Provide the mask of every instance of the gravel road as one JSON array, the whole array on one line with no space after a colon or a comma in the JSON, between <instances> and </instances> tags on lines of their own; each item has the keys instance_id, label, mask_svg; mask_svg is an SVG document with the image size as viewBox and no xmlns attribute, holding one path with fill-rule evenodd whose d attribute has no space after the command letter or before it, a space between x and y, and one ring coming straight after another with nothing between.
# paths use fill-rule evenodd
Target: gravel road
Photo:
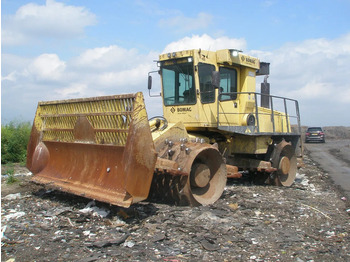
<instances>
[{"instance_id":1,"label":"gravel road","mask_svg":"<svg viewBox=\"0 0 350 262\"><path fill-rule=\"evenodd\" d=\"M317 162L322 169L329 174L336 184L342 187L346 195L350 200L350 139L343 139L339 140L329 140L324 143L308 143L304 145L308 153L315 162Z\"/></svg>"}]
</instances>

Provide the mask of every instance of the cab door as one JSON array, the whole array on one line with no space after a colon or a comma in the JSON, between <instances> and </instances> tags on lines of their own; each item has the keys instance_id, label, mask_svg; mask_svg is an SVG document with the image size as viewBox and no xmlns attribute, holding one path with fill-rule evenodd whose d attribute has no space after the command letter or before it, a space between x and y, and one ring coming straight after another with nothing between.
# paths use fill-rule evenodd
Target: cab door
<instances>
[{"instance_id":1,"label":"cab door","mask_svg":"<svg viewBox=\"0 0 350 262\"><path fill-rule=\"evenodd\" d=\"M236 68L220 67L219 71L220 73L220 87L218 91L219 92L218 101L218 127L223 126L239 126L240 124L239 104L238 93L237 95L238 89L238 73Z\"/></svg>"},{"instance_id":2,"label":"cab door","mask_svg":"<svg viewBox=\"0 0 350 262\"><path fill-rule=\"evenodd\" d=\"M216 99L217 93L212 83L212 72L215 71L215 66L212 64L202 63L198 63L198 78L200 99L199 110L199 126L204 127L217 127L217 106Z\"/></svg>"}]
</instances>

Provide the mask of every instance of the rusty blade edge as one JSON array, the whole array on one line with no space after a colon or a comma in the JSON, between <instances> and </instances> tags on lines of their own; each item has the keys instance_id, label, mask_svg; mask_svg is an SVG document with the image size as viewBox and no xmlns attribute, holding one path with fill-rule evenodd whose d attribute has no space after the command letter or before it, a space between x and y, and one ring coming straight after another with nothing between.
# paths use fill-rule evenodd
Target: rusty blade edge
<instances>
[{"instance_id":1,"label":"rusty blade edge","mask_svg":"<svg viewBox=\"0 0 350 262\"><path fill-rule=\"evenodd\" d=\"M127 208L133 203L132 198L127 192L123 190L117 191L115 190L111 191L107 191L106 189L94 187L88 187L81 185L82 184L77 185L67 182L63 180L55 179L51 177L48 177L38 174L30 179L35 183L41 184L56 189L76 195L92 199L111 204Z\"/></svg>"}]
</instances>

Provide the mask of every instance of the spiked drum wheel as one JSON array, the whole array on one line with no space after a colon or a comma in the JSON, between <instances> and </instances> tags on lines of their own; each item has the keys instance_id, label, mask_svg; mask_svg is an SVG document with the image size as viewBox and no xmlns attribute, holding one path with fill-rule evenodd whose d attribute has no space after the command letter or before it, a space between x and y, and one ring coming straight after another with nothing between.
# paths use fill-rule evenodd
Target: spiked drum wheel
<instances>
[{"instance_id":1,"label":"spiked drum wheel","mask_svg":"<svg viewBox=\"0 0 350 262\"><path fill-rule=\"evenodd\" d=\"M274 184L281 186L291 186L295 180L297 168L297 163L295 153L295 151L291 144L283 140L283 141L278 144L277 147L277 155L275 155L275 165L277 168L277 172L276 176L274 180Z\"/></svg>"}]
</instances>

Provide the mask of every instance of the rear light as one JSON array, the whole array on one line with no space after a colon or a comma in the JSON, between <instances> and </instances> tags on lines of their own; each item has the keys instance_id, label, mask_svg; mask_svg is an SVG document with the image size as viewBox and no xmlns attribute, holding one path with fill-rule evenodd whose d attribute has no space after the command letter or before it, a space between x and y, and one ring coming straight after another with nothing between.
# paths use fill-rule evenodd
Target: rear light
<instances>
[{"instance_id":1,"label":"rear light","mask_svg":"<svg viewBox=\"0 0 350 262\"><path fill-rule=\"evenodd\" d=\"M321 132L318 134L323 135L324 135L324 132Z\"/></svg>"},{"instance_id":2,"label":"rear light","mask_svg":"<svg viewBox=\"0 0 350 262\"><path fill-rule=\"evenodd\" d=\"M307 131L306 136L309 136L311 134L308 132Z\"/></svg>"}]
</instances>

